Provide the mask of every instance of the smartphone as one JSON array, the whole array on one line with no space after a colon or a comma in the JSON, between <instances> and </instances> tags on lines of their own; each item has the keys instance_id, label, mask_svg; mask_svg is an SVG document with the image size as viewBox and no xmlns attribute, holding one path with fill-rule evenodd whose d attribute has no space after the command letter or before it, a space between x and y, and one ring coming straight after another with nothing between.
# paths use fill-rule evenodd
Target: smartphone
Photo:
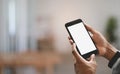
<instances>
[{"instance_id":1,"label":"smartphone","mask_svg":"<svg viewBox=\"0 0 120 74\"><path fill-rule=\"evenodd\" d=\"M78 52L82 57L86 59L87 58L89 58L91 54L97 54L98 52L98 50L94 42L91 37L89 32L87 30L82 20L81 19L77 19L77 20L72 21L65 24L65 26L71 38L76 45L76 48Z\"/></svg>"}]
</instances>

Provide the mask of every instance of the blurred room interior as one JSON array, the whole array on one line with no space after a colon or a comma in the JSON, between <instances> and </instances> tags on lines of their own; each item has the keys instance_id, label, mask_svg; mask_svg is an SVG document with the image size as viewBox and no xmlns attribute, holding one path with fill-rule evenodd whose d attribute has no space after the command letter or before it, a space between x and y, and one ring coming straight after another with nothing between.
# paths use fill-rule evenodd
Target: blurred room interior
<instances>
[{"instance_id":1,"label":"blurred room interior","mask_svg":"<svg viewBox=\"0 0 120 74\"><path fill-rule=\"evenodd\" d=\"M119 10L120 4L120 0L0 0L0 74L75 74L74 71L74 63L73 58L71 52L71 47L68 40L68 34L64 26L65 23L79 18L83 19L83 20L86 24L90 25L94 28L102 33L118 50L120 47L120 34L119 36L120 30L120 8ZM98 63L97 73L95 74L111 74L112 70L107 67L108 61L105 59L101 57L97 56L96 59Z\"/></svg>"}]
</instances>

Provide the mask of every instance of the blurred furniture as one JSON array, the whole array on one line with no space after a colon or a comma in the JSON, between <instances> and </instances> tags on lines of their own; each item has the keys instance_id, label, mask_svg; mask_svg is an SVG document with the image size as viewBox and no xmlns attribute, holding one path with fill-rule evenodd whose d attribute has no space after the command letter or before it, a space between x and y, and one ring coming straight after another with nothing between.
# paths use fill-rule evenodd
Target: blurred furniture
<instances>
[{"instance_id":1,"label":"blurred furniture","mask_svg":"<svg viewBox=\"0 0 120 74\"><path fill-rule=\"evenodd\" d=\"M18 67L29 66L31 66L35 68L39 71L42 71L40 70L45 69L47 73L48 74L54 74L54 65L59 64L61 61L60 57L57 53L51 52L24 52L26 53L22 53L8 54L0 54L1 55L0 58L0 72L1 70L0 74L4 74L2 73L2 69L6 68L4 67L9 67L14 69Z\"/></svg>"},{"instance_id":2,"label":"blurred furniture","mask_svg":"<svg viewBox=\"0 0 120 74\"><path fill-rule=\"evenodd\" d=\"M54 49L54 38L51 36L50 36L43 38L39 38L37 41L37 49L40 51L54 51L55 47Z\"/></svg>"}]
</instances>

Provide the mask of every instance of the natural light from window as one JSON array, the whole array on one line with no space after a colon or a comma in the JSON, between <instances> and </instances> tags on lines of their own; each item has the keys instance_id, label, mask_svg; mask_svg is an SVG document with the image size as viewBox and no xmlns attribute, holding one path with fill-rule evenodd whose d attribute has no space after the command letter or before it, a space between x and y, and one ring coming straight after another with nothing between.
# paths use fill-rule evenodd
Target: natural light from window
<instances>
[{"instance_id":1,"label":"natural light from window","mask_svg":"<svg viewBox=\"0 0 120 74\"><path fill-rule=\"evenodd\" d=\"M9 34L11 35L15 35L16 28L15 23L15 1L13 0L9 0Z\"/></svg>"}]
</instances>

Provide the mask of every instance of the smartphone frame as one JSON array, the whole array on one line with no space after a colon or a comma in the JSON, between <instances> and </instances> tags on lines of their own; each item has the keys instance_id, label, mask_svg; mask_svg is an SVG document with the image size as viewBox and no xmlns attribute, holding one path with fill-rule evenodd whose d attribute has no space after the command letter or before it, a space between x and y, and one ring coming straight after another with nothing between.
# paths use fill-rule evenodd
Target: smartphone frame
<instances>
[{"instance_id":1,"label":"smartphone frame","mask_svg":"<svg viewBox=\"0 0 120 74\"><path fill-rule=\"evenodd\" d=\"M73 41L74 42L75 42L68 28L70 26L75 25L82 22L86 30L92 41L96 48L96 50L89 52L83 55L82 56L77 46L76 44L76 48L78 52L82 57L86 59L87 58L89 58L91 54L96 54L94 55L98 54L98 49L95 44L93 40L85 26L82 20L81 19L77 19L77 20L72 21L65 24L65 26L70 36Z\"/></svg>"}]
</instances>

